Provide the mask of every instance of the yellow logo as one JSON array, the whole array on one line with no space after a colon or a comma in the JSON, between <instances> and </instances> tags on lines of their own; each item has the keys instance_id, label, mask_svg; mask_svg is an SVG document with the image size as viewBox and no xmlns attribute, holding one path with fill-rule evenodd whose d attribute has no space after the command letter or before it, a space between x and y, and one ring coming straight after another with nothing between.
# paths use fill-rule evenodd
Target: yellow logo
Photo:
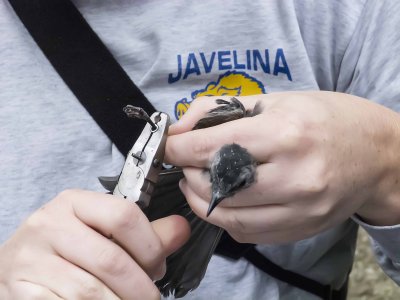
<instances>
[{"instance_id":1,"label":"yellow logo","mask_svg":"<svg viewBox=\"0 0 400 300\"><path fill-rule=\"evenodd\" d=\"M259 94L265 94L265 89L263 84L255 78L250 76L244 72L229 71L224 74L220 76L216 82L212 82L208 84L204 89L197 90L192 93L192 100L202 96L245 96ZM185 98L177 102L175 106L175 115L177 119L180 119L190 106L190 102Z\"/></svg>"}]
</instances>

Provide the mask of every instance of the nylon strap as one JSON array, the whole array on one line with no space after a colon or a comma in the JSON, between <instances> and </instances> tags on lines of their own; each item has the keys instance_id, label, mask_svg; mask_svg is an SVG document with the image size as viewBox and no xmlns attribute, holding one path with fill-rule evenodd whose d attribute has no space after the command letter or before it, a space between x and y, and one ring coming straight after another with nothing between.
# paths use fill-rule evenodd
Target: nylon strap
<instances>
[{"instance_id":1,"label":"nylon strap","mask_svg":"<svg viewBox=\"0 0 400 300\"><path fill-rule=\"evenodd\" d=\"M331 286L322 284L315 280L306 277L300 274L284 269L267 258L256 249L254 244L243 243L239 243L234 240L224 231L221 240L216 249L215 253L229 258L235 260L242 258L247 260L260 270L272 277L315 295L325 300L342 300L346 299L347 293L347 282L338 290L333 290Z\"/></svg>"},{"instance_id":2,"label":"nylon strap","mask_svg":"<svg viewBox=\"0 0 400 300\"><path fill-rule=\"evenodd\" d=\"M150 103L129 77L85 20L70 0L8 0L13 8L37 44L60 76L105 133L123 154L127 154L140 134L143 127L143 121L126 117L122 110L127 104L133 104L141 107L151 115L155 110Z\"/></svg>"}]
</instances>

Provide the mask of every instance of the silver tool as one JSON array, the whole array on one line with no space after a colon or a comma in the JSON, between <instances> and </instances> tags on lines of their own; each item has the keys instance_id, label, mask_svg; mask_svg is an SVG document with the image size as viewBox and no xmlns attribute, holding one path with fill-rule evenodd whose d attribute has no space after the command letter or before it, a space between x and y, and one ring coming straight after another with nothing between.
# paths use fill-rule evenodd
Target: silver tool
<instances>
[{"instance_id":1,"label":"silver tool","mask_svg":"<svg viewBox=\"0 0 400 300\"><path fill-rule=\"evenodd\" d=\"M169 117L166 113L158 112L153 113L150 118L142 108L129 105L124 108L124 112L130 117L140 118L147 122L141 134L128 154L123 168L119 176L107 177L99 177L100 184L109 191L116 195L135 202L143 209L148 207L152 193L161 171L164 157L166 140L170 122Z\"/></svg>"}]
</instances>

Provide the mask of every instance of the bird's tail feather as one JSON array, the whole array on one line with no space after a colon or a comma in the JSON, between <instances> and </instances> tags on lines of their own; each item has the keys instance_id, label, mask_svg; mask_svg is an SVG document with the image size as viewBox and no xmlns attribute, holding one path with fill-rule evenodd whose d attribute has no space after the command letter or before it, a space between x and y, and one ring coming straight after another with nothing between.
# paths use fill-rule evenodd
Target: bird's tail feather
<instances>
[{"instance_id":1,"label":"bird's tail feather","mask_svg":"<svg viewBox=\"0 0 400 300\"><path fill-rule=\"evenodd\" d=\"M191 290L197 288L205 274L210 259L219 241L223 231L222 229L203 220L196 216L190 208L185 198L179 188L179 180L184 177L182 173L178 168L172 170L163 172L160 176L149 207L145 211L148 218L153 220L173 214L178 214L184 216L190 224L191 228L191 235L187 243L174 253L167 258L167 268L166 275L160 280L155 282L164 296L173 295L177 298L183 297Z\"/></svg>"}]
</instances>

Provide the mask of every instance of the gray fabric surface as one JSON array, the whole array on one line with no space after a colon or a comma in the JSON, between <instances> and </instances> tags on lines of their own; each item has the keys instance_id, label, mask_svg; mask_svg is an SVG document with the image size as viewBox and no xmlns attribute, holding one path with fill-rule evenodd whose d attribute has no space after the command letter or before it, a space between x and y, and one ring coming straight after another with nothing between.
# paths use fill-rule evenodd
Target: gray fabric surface
<instances>
[{"instance_id":1,"label":"gray fabric surface","mask_svg":"<svg viewBox=\"0 0 400 300\"><path fill-rule=\"evenodd\" d=\"M397 57L400 49L399 16L400 5L398 1L207 1L94 1L74 0L77 7L126 71L147 96L157 109L169 113L172 118L179 115L179 107L201 93L211 93L211 87L218 84L229 93L243 95L253 82L261 92L304 90L327 90L351 93L380 103L396 110L400 108L400 80L398 75L400 61ZM118 174L125 160L74 97L37 47L7 2L3 0L0 4L0 151L1 168L0 179L0 240L4 242L27 216L67 187L102 191L96 176ZM259 250L272 260L283 267L337 287L341 286L351 265L355 244L357 224L351 220L309 239L281 246L259 245ZM273 279L242 260L233 262L214 255L202 284L186 299L315 299L315 297ZM399 227L379 228L369 226L367 230L376 240L376 249L383 267L395 281L400 282L398 248L400 241ZM244 80L240 87L233 88L222 81L232 82L235 74Z\"/></svg>"}]
</instances>

